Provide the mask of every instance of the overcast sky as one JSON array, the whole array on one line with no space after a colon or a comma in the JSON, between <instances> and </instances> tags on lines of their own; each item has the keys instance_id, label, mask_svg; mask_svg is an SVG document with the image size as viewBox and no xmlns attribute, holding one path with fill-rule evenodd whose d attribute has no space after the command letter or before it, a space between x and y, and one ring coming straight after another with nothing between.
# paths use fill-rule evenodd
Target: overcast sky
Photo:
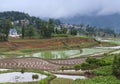
<instances>
[{"instance_id":1,"label":"overcast sky","mask_svg":"<svg viewBox=\"0 0 120 84\"><path fill-rule=\"evenodd\" d=\"M99 15L103 15L116 13L120 13L120 0L0 0L0 12L7 11L18 11L27 13L33 16L42 17L50 17L54 18L67 17L71 17L77 14L84 15L92 15L94 14Z\"/></svg>"}]
</instances>

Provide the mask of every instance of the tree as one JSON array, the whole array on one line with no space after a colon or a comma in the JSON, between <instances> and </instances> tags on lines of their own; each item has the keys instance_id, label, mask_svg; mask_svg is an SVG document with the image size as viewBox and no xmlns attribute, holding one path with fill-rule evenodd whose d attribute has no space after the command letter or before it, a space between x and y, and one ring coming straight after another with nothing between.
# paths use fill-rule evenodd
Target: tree
<instances>
[{"instance_id":1,"label":"tree","mask_svg":"<svg viewBox=\"0 0 120 84\"><path fill-rule=\"evenodd\" d=\"M40 33L41 31L41 36L45 38L49 38L53 35L51 34L54 33L54 20L53 19L49 19L49 22L42 20L44 21L41 21L40 25L41 23Z\"/></svg>"},{"instance_id":2,"label":"tree","mask_svg":"<svg viewBox=\"0 0 120 84\"><path fill-rule=\"evenodd\" d=\"M4 31L6 35L6 42L8 39L9 31L12 26L11 21L8 19L6 19L4 27L6 29Z\"/></svg>"},{"instance_id":3,"label":"tree","mask_svg":"<svg viewBox=\"0 0 120 84\"><path fill-rule=\"evenodd\" d=\"M8 41L8 39L9 31L12 26L11 21L8 19L2 19L0 22L0 41Z\"/></svg>"},{"instance_id":4,"label":"tree","mask_svg":"<svg viewBox=\"0 0 120 84\"><path fill-rule=\"evenodd\" d=\"M34 27L33 26L29 26L26 33L28 37L29 35L29 38L33 38L31 37L35 36L35 32L36 32Z\"/></svg>"},{"instance_id":5,"label":"tree","mask_svg":"<svg viewBox=\"0 0 120 84\"><path fill-rule=\"evenodd\" d=\"M84 27L84 24L81 24L79 25L81 29Z\"/></svg>"},{"instance_id":6,"label":"tree","mask_svg":"<svg viewBox=\"0 0 120 84\"><path fill-rule=\"evenodd\" d=\"M71 29L70 30L70 34L73 35L77 35L77 30L73 28Z\"/></svg>"},{"instance_id":7,"label":"tree","mask_svg":"<svg viewBox=\"0 0 120 84\"><path fill-rule=\"evenodd\" d=\"M47 22L43 20L43 21L40 22L40 27L41 25L40 32L42 37L47 37L49 35L46 35L48 30L47 27Z\"/></svg>"},{"instance_id":8,"label":"tree","mask_svg":"<svg viewBox=\"0 0 120 84\"><path fill-rule=\"evenodd\" d=\"M67 28L63 28L62 30L62 34L67 34Z\"/></svg>"},{"instance_id":9,"label":"tree","mask_svg":"<svg viewBox=\"0 0 120 84\"><path fill-rule=\"evenodd\" d=\"M25 34L25 21L23 21L22 26L22 37L24 40Z\"/></svg>"},{"instance_id":10,"label":"tree","mask_svg":"<svg viewBox=\"0 0 120 84\"><path fill-rule=\"evenodd\" d=\"M59 26L59 25L63 23L58 19L55 19L54 21L55 25Z\"/></svg>"},{"instance_id":11,"label":"tree","mask_svg":"<svg viewBox=\"0 0 120 84\"><path fill-rule=\"evenodd\" d=\"M49 19L48 26L48 30L49 28L50 33L54 33L54 20L53 19Z\"/></svg>"}]
</instances>

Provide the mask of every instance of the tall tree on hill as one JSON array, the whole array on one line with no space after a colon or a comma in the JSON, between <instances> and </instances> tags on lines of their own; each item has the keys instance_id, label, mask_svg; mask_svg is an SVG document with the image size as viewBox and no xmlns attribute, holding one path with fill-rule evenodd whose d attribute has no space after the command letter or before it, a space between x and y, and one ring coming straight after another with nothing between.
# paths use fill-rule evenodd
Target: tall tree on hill
<instances>
[{"instance_id":1,"label":"tall tree on hill","mask_svg":"<svg viewBox=\"0 0 120 84\"><path fill-rule=\"evenodd\" d=\"M49 19L48 23L47 21L41 21L41 26L40 30L41 32L41 36L45 38L50 38L54 32L54 20L53 19Z\"/></svg>"},{"instance_id":2,"label":"tall tree on hill","mask_svg":"<svg viewBox=\"0 0 120 84\"><path fill-rule=\"evenodd\" d=\"M5 20L1 20L0 23L0 41L8 41L8 39L9 31L12 26L11 21L8 19L3 19Z\"/></svg>"},{"instance_id":3,"label":"tall tree on hill","mask_svg":"<svg viewBox=\"0 0 120 84\"><path fill-rule=\"evenodd\" d=\"M11 21L8 19L5 20L5 26L4 24L5 28L4 26L5 30L4 31L6 35L6 42L8 39L9 31L12 26Z\"/></svg>"},{"instance_id":4,"label":"tall tree on hill","mask_svg":"<svg viewBox=\"0 0 120 84\"><path fill-rule=\"evenodd\" d=\"M54 21L55 25L59 26L60 25L63 23L58 19L55 19Z\"/></svg>"},{"instance_id":5,"label":"tall tree on hill","mask_svg":"<svg viewBox=\"0 0 120 84\"><path fill-rule=\"evenodd\" d=\"M35 32L36 32L34 27L31 25L28 27L27 33L27 37L28 35L30 39L34 36L35 36Z\"/></svg>"},{"instance_id":6,"label":"tall tree on hill","mask_svg":"<svg viewBox=\"0 0 120 84\"><path fill-rule=\"evenodd\" d=\"M47 27L47 22L43 20L43 21L40 22L40 27L41 25L40 32L42 37L46 37Z\"/></svg>"},{"instance_id":7,"label":"tall tree on hill","mask_svg":"<svg viewBox=\"0 0 120 84\"><path fill-rule=\"evenodd\" d=\"M70 34L73 35L77 35L77 30L73 28L70 29Z\"/></svg>"},{"instance_id":8,"label":"tall tree on hill","mask_svg":"<svg viewBox=\"0 0 120 84\"><path fill-rule=\"evenodd\" d=\"M25 35L25 20L23 20L22 25L22 39L24 39Z\"/></svg>"},{"instance_id":9,"label":"tall tree on hill","mask_svg":"<svg viewBox=\"0 0 120 84\"><path fill-rule=\"evenodd\" d=\"M53 19L49 19L48 26L48 30L49 28L50 33L54 33L54 20Z\"/></svg>"}]
</instances>

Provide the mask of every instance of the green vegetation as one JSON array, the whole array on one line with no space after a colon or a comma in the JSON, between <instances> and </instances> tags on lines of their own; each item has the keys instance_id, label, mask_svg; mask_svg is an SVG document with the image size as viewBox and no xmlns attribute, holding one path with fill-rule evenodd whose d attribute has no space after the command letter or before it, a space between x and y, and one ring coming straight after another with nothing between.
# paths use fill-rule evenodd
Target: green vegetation
<instances>
[{"instance_id":1,"label":"green vegetation","mask_svg":"<svg viewBox=\"0 0 120 84\"><path fill-rule=\"evenodd\" d=\"M120 84L120 80L117 79L113 76L98 76L100 77L96 77L91 79L77 79L74 84Z\"/></svg>"},{"instance_id":2,"label":"green vegetation","mask_svg":"<svg viewBox=\"0 0 120 84\"><path fill-rule=\"evenodd\" d=\"M71 79L58 78L57 78L53 80L52 80L50 84L73 84L74 81Z\"/></svg>"},{"instance_id":3,"label":"green vegetation","mask_svg":"<svg viewBox=\"0 0 120 84\"><path fill-rule=\"evenodd\" d=\"M77 71L80 70L80 65L78 64L76 65L74 65L74 69Z\"/></svg>"},{"instance_id":4,"label":"green vegetation","mask_svg":"<svg viewBox=\"0 0 120 84\"><path fill-rule=\"evenodd\" d=\"M114 59L112 67L113 69L113 75L115 75L115 76L120 78L120 56L115 56Z\"/></svg>"},{"instance_id":5,"label":"green vegetation","mask_svg":"<svg viewBox=\"0 0 120 84\"><path fill-rule=\"evenodd\" d=\"M8 41L8 39L9 31L12 26L11 21L9 19L3 20L0 19L0 41Z\"/></svg>"},{"instance_id":6,"label":"green vegetation","mask_svg":"<svg viewBox=\"0 0 120 84\"><path fill-rule=\"evenodd\" d=\"M86 62L81 64L81 69L86 70L98 68L102 66L104 66L111 65L109 63L102 59L98 59L90 57L89 56L86 60Z\"/></svg>"},{"instance_id":7,"label":"green vegetation","mask_svg":"<svg viewBox=\"0 0 120 84\"><path fill-rule=\"evenodd\" d=\"M112 75L112 66L102 66L104 67L100 67L96 69L92 70L92 72L98 76L103 75L101 76L105 76Z\"/></svg>"},{"instance_id":8,"label":"green vegetation","mask_svg":"<svg viewBox=\"0 0 120 84\"><path fill-rule=\"evenodd\" d=\"M114 76L119 76L119 69L120 71L119 66L120 64L118 62L120 62L120 61L118 61L119 59L119 55L115 54L117 55L104 55L106 56L101 59L89 58L86 60L86 63L82 63L81 66L83 68L89 70L87 69L92 69L90 72L96 75L96 77L89 79L77 79L74 84L120 84L120 80L119 80ZM96 66L97 64L97 68Z\"/></svg>"},{"instance_id":9,"label":"green vegetation","mask_svg":"<svg viewBox=\"0 0 120 84\"><path fill-rule=\"evenodd\" d=\"M49 19L49 22L45 21L41 21L40 25L41 23L41 28L40 32L42 37L46 38L50 38L52 35L53 32L54 34L54 20L53 19Z\"/></svg>"},{"instance_id":10,"label":"green vegetation","mask_svg":"<svg viewBox=\"0 0 120 84\"><path fill-rule=\"evenodd\" d=\"M55 79L56 77L55 76L50 74L49 76L48 74L48 77L40 81L39 84L50 84L51 80Z\"/></svg>"},{"instance_id":11,"label":"green vegetation","mask_svg":"<svg viewBox=\"0 0 120 84\"><path fill-rule=\"evenodd\" d=\"M115 43L114 39L110 39L110 43L104 43L99 41L95 39L94 38L98 36L101 37L105 37L109 35L113 35L113 37L117 37L114 31L110 29L98 29L89 25L79 24L81 25L72 25L71 27L67 27L58 20L51 19L51 18L47 21L41 19L36 17L32 17L27 14L18 12L15 12L11 11L13 12L8 12L0 13L0 41L8 41L6 42L0 42L0 54L4 57L12 57L23 56L28 57L26 56L33 57L39 57L49 59L59 59L63 58L63 59L72 57L85 56L92 55L96 54L107 53L113 50L113 49L94 48L90 48L97 45L101 46L108 45L115 45L112 43L120 44L120 42L118 39ZM119 80L115 78L115 76L119 78L120 74L120 57L115 55L104 55L106 56L100 59L96 58L90 58L92 57L87 58L85 63L79 64L72 66L72 70L74 68L76 71L80 69L84 70L88 70L91 73L96 75L96 77L91 79L78 79L74 81L70 79L57 78L56 79L54 75L40 71L32 70L32 72L36 72L44 74L48 76L47 78L40 81L29 83L18 83L21 84L49 84L47 83L56 84L105 84L103 83L110 84L120 84ZM21 38L16 40L17 39L8 39L9 30L13 27L14 27L18 30L19 34L22 34ZM21 69L23 70L16 70L0 71L0 73L5 73L9 72L18 71L22 73L23 73L27 70ZM62 71L66 70L66 65L61 67ZM33 79L37 79L38 75L34 74L36 75L33 75ZM12 21L13 25L10 25ZM47 51L45 50L49 50L50 51ZM53 50L55 51L51 51L51 50Z\"/></svg>"},{"instance_id":12,"label":"green vegetation","mask_svg":"<svg viewBox=\"0 0 120 84\"><path fill-rule=\"evenodd\" d=\"M41 19L33 16L27 15L29 14L19 12L11 11L9 12L4 12L0 13L0 17L1 21L0 23L3 23L11 29L10 24L5 24L4 20L9 19L11 20L9 21L11 21L13 25L12 26L18 30L19 34L22 34L21 38L28 38L26 37L32 38L30 37L35 38L35 37L39 38L37 37L41 38L39 37L46 38L51 38L53 36L63 36L61 37L71 35L73 36L78 34L79 35L83 35L89 37L94 37L98 36L100 37L104 37L108 35L113 35L111 36L116 37L117 35L113 30L108 28L106 29L97 28L93 26L81 24L77 25L70 24L72 26L69 26L69 24L66 26L58 19L51 19L51 18L47 21ZM1 27L2 29L4 28L2 27ZM6 30L9 31L9 30L10 29ZM8 36L8 34L5 35ZM1 32L4 33L6 32ZM101 33L102 31L102 35ZM56 35L57 34L59 35ZM61 34L63 35L60 35Z\"/></svg>"},{"instance_id":13,"label":"green vegetation","mask_svg":"<svg viewBox=\"0 0 120 84\"><path fill-rule=\"evenodd\" d=\"M33 81L34 79L38 79L40 77L36 74L32 75L32 77Z\"/></svg>"}]
</instances>

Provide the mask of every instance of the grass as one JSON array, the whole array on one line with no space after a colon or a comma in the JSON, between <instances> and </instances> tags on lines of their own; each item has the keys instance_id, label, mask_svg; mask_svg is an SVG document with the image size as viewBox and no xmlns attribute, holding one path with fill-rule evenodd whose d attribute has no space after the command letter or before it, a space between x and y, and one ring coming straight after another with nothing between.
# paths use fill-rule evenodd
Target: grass
<instances>
[{"instance_id":1,"label":"grass","mask_svg":"<svg viewBox=\"0 0 120 84\"><path fill-rule=\"evenodd\" d=\"M92 70L92 72L98 76L100 75L105 76L112 75L112 66L105 66Z\"/></svg>"},{"instance_id":2,"label":"grass","mask_svg":"<svg viewBox=\"0 0 120 84\"><path fill-rule=\"evenodd\" d=\"M74 81L71 79L59 78L55 78L57 79L52 80L50 84L73 84Z\"/></svg>"},{"instance_id":3,"label":"grass","mask_svg":"<svg viewBox=\"0 0 120 84\"><path fill-rule=\"evenodd\" d=\"M115 55L118 55L116 54L109 54L107 55L106 53L102 59L104 61L106 61L104 62L111 65L113 62Z\"/></svg>"},{"instance_id":4,"label":"grass","mask_svg":"<svg viewBox=\"0 0 120 84\"><path fill-rule=\"evenodd\" d=\"M114 58L115 55L106 55L106 56L101 59L101 60L105 61L106 66L103 66L93 70L91 71L98 76L100 75L104 76L108 76L112 75L112 65Z\"/></svg>"},{"instance_id":5,"label":"grass","mask_svg":"<svg viewBox=\"0 0 120 84\"><path fill-rule=\"evenodd\" d=\"M112 76L100 76L90 79L78 79L73 83L76 84L120 84L120 79L119 81L116 77Z\"/></svg>"},{"instance_id":6,"label":"grass","mask_svg":"<svg viewBox=\"0 0 120 84\"><path fill-rule=\"evenodd\" d=\"M74 84L120 84L120 80L118 79L114 76L113 77L112 70L112 65L114 57L115 56L119 54L113 55L109 55L105 54L105 56L100 60L104 60L106 65L102 66L101 66L98 68L92 70L90 71L96 75L97 76L93 78L83 79L78 79L74 81Z\"/></svg>"}]
</instances>

